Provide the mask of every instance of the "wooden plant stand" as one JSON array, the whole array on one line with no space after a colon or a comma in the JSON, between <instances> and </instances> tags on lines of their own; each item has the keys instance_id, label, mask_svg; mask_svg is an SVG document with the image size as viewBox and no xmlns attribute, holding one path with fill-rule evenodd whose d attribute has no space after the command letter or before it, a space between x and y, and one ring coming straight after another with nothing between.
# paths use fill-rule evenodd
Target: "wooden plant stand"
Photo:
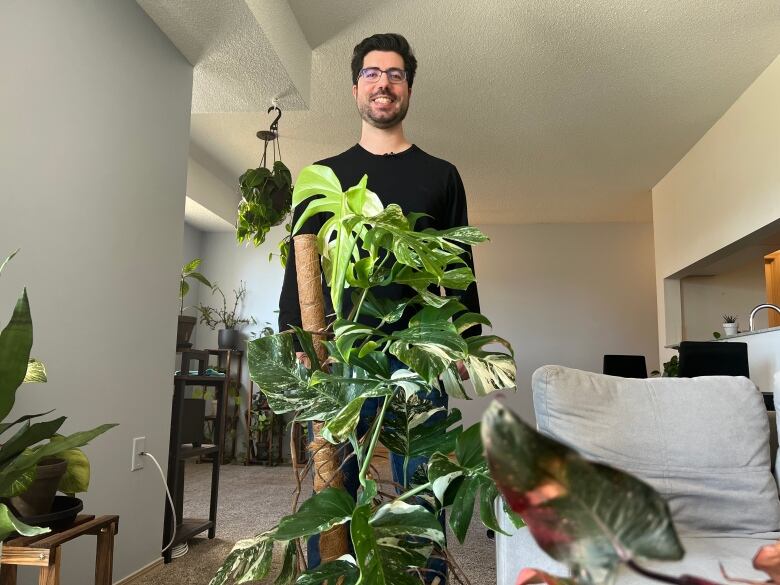
<instances>
[{"instance_id":1,"label":"wooden plant stand","mask_svg":"<svg viewBox=\"0 0 780 585\"><path fill-rule=\"evenodd\" d=\"M78 515L71 527L32 537L18 536L3 543L0 572L0 585L16 585L17 566L39 566L38 585L59 585L60 579L61 545L84 534L97 535L95 577L95 585L112 585L114 537L118 532L119 517L115 515L95 517L94 515Z\"/></svg>"}]
</instances>

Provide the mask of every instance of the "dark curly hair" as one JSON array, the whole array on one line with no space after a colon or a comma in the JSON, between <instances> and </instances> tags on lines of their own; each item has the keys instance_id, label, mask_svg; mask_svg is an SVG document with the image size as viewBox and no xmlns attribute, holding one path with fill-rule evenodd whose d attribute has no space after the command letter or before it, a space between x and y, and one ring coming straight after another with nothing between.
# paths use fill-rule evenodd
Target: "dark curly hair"
<instances>
[{"instance_id":1,"label":"dark curly hair","mask_svg":"<svg viewBox=\"0 0 780 585\"><path fill-rule=\"evenodd\" d=\"M409 88L412 87L417 67L417 61L408 42L402 35L395 33L382 33L373 35L364 39L354 47L351 64L353 85L356 85L361 68L362 69L365 55L372 51L382 51L398 53L404 59L404 67L407 73L407 80Z\"/></svg>"}]
</instances>

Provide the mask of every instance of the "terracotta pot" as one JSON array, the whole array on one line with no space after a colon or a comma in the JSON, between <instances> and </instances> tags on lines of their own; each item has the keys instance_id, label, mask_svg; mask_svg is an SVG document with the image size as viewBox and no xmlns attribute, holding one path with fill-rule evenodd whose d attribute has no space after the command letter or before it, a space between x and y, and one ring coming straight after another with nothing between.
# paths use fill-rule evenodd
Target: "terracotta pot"
<instances>
[{"instance_id":1,"label":"terracotta pot","mask_svg":"<svg viewBox=\"0 0 780 585\"><path fill-rule=\"evenodd\" d=\"M68 463L64 459L51 457L42 460L37 464L35 480L25 492L18 496L10 498L10 503L20 516L25 517L35 516L50 513L60 480L67 470Z\"/></svg>"}]
</instances>

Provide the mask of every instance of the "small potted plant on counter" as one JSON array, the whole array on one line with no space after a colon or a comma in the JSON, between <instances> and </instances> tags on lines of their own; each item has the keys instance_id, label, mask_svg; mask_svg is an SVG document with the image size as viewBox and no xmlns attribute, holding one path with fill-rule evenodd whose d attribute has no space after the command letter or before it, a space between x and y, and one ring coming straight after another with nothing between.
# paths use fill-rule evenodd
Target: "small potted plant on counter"
<instances>
[{"instance_id":1,"label":"small potted plant on counter","mask_svg":"<svg viewBox=\"0 0 780 585\"><path fill-rule=\"evenodd\" d=\"M241 341L240 332L241 327L248 324L256 324L254 317L244 318L239 316L239 308L246 297L247 292L245 283L241 280L238 289L233 289L234 297L232 308L228 306L227 299L221 288L215 284L212 288L212 294L219 293L222 299L221 309L202 304L198 307L201 323L205 324L213 330L222 325L218 332L218 348L223 349L238 349Z\"/></svg>"},{"instance_id":2,"label":"small potted plant on counter","mask_svg":"<svg viewBox=\"0 0 780 585\"><path fill-rule=\"evenodd\" d=\"M723 327L725 335L728 336L734 335L738 333L738 324L736 315L725 314L722 315L723 319Z\"/></svg>"}]
</instances>

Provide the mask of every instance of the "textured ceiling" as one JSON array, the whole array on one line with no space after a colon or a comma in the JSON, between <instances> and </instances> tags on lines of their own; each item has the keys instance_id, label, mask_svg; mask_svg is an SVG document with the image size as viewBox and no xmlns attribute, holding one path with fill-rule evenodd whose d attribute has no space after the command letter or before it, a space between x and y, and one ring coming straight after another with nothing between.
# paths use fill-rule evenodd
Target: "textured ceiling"
<instances>
[{"instance_id":1,"label":"textured ceiling","mask_svg":"<svg viewBox=\"0 0 780 585\"><path fill-rule=\"evenodd\" d=\"M780 4L775 0L654 1L602 0L587 2L552 0L469 2L418 0L369 2L290 0L290 6L309 45L315 47L311 56L311 92L307 110L289 111L302 106L294 91L279 101L285 112L280 124L282 155L294 173L318 158L340 152L358 140L360 124L350 92L349 62L353 45L374 32L397 31L409 37L420 63L405 127L409 138L423 149L457 164L466 185L472 223L650 221L650 189L673 167L780 52ZM199 102L192 117L192 141L231 177L258 163L261 146L254 133L269 124L265 102L249 113L247 96L266 96L283 89L284 71L270 78L242 72L245 53L237 46L223 46L217 63L202 49L212 42L203 37L184 53L194 63L209 62L214 79L213 101L226 105L237 102L232 112L211 113ZM216 28L212 3L197 1L210 16L200 33ZM238 18L240 0L229 0L231 18Z\"/></svg>"},{"instance_id":2,"label":"textured ceiling","mask_svg":"<svg viewBox=\"0 0 780 585\"><path fill-rule=\"evenodd\" d=\"M241 0L136 0L194 67L192 109L193 113L206 112L239 112L264 111L275 97L284 95L286 108L305 108L308 95L308 87L302 96L291 76L253 12L257 7L255 2ZM305 45L304 50L308 53L310 49Z\"/></svg>"}]
</instances>

